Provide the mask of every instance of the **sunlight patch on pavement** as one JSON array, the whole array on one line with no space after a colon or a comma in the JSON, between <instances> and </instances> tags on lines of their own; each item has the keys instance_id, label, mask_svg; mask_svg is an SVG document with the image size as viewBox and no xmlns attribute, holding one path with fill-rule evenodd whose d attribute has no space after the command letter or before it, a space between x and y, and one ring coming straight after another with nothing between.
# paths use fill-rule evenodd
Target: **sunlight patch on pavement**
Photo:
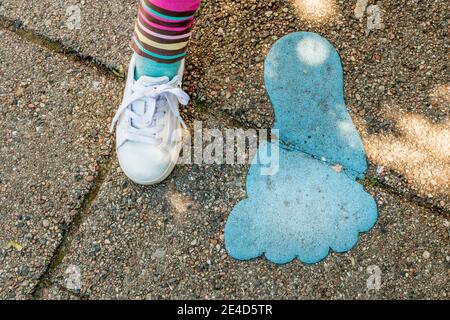
<instances>
[{"instance_id":1,"label":"sunlight patch on pavement","mask_svg":"<svg viewBox=\"0 0 450 320\"><path fill-rule=\"evenodd\" d=\"M400 134L398 137L388 134L369 135L364 139L367 153L370 160L375 163L392 169L403 175L409 184L415 187L421 194L425 195L437 193L446 195L450 195L450 120L445 122L436 124L427 119L423 116L415 114L397 115L396 123Z\"/></svg>"},{"instance_id":2,"label":"sunlight patch on pavement","mask_svg":"<svg viewBox=\"0 0 450 320\"><path fill-rule=\"evenodd\" d=\"M450 85L446 84L448 85L436 85L432 90L430 94L430 98L432 103L435 104L450 104Z\"/></svg>"},{"instance_id":3,"label":"sunlight patch on pavement","mask_svg":"<svg viewBox=\"0 0 450 320\"><path fill-rule=\"evenodd\" d=\"M185 218L189 211L193 206L194 205L192 199L178 192L173 191L169 191L167 194L167 199L170 205L173 210L173 214L175 219L178 223L182 223L185 221L184 216Z\"/></svg>"},{"instance_id":4,"label":"sunlight patch on pavement","mask_svg":"<svg viewBox=\"0 0 450 320\"><path fill-rule=\"evenodd\" d=\"M296 6L299 16L304 19L315 22L323 22L327 20L336 13L336 5L335 0L293 0L295 6Z\"/></svg>"}]
</instances>

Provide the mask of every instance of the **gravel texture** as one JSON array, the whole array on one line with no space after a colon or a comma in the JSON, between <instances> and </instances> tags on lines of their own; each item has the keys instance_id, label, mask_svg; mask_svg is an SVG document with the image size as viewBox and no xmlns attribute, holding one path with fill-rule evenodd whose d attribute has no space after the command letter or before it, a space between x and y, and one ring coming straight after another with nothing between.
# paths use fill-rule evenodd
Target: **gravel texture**
<instances>
[{"instance_id":1,"label":"gravel texture","mask_svg":"<svg viewBox=\"0 0 450 320\"><path fill-rule=\"evenodd\" d=\"M224 250L223 229L226 217L236 202L245 197L244 170L227 166L222 169L216 166L204 168L186 166L178 169L170 179L158 187L138 187L127 181L115 163L92 210L83 224L52 281L63 288L67 281L67 268L74 265L81 269L81 289L74 292L81 297L93 299L230 299L234 298L257 299L364 299L379 299L448 298L449 220L375 188L368 189L376 197L380 210L380 220L374 230L367 234L363 234L357 247L348 254L333 254L319 265L307 266L297 262L279 267L262 258L251 262L239 262L230 258ZM369 270L381 270L381 290L368 290Z\"/></svg>"},{"instance_id":2,"label":"gravel texture","mask_svg":"<svg viewBox=\"0 0 450 320\"><path fill-rule=\"evenodd\" d=\"M180 166L167 181L156 187L138 187L129 182L114 162L97 198L70 240L67 252L48 285L40 293L42 299L105 298L338 298L448 298L449 263L450 157L448 145L450 138L450 91L448 75L448 4L445 0L424 1L418 0L380 1L382 24L380 29L366 32L368 13L361 8L355 11L356 1L322 1L330 6L309 8L306 1L207 0L198 16L189 54L184 86L194 99L188 117L202 120L211 127L231 126L272 127L273 111L264 89L263 64L267 52L277 39L294 30L319 32L333 43L341 55L345 71L345 92L347 105L362 137L370 163L370 172L364 183L378 201L381 219L373 231L362 236L357 248L344 255L333 254L320 265L305 266L297 262L279 268L262 259L245 263L234 261L225 254L223 246L223 225L233 206L245 196L246 167L218 166ZM111 147L107 129L110 118L121 98L123 84L78 62L24 41L0 28L1 48L0 119L2 140L0 160L0 298L27 298L46 268L67 227L79 212L90 188L95 185L98 167L108 155ZM118 68L127 64L131 52L128 46L137 7L137 0L87 1L38 0L32 5L23 0L3 0L0 4L0 22L16 20L15 26L58 42L109 67ZM81 8L81 28L72 30L66 25L72 21L66 14L70 4ZM81 290L67 289L68 269L81 268ZM369 270L381 271L381 289L368 290Z\"/></svg>"},{"instance_id":3,"label":"gravel texture","mask_svg":"<svg viewBox=\"0 0 450 320\"><path fill-rule=\"evenodd\" d=\"M450 134L450 93L447 62L448 43L447 4L445 0L425 1L380 1L382 27L367 33L367 22L369 15L363 6L357 9L357 1L322 0L314 7L311 1L298 0L286 1L242 1L206 0L198 16L197 23L191 44L185 86L198 104L202 103L211 110L224 113L251 127L270 127L273 123L273 112L265 92L263 78L263 61L272 44L285 34L295 31L315 31L328 38L341 54L345 70L346 101L354 120L362 135L371 166L371 175L384 184L409 197L419 196L424 203L450 211L450 155L448 145ZM0 4L0 15L21 22L25 28L61 42L66 46L109 66L117 68L128 63L130 52L128 46L138 1L53 1L39 0L36 5L29 5L28 1L6 0ZM72 5L78 5L81 11L80 29L69 29L72 21L66 10ZM377 1L368 1L368 5L375 5Z\"/></svg>"},{"instance_id":4,"label":"gravel texture","mask_svg":"<svg viewBox=\"0 0 450 320\"><path fill-rule=\"evenodd\" d=\"M75 50L83 55L92 57L111 67L116 67L127 64L131 50L129 46L130 36L133 30L138 1L134 0L95 1L61 0L42 0L36 1L32 4L26 0L19 0L15 1L5 0L0 3L0 15L10 20L17 20L18 24L36 33L60 42L67 47ZM79 29L76 21L76 10L74 6L78 6L80 14Z\"/></svg>"},{"instance_id":5,"label":"gravel texture","mask_svg":"<svg viewBox=\"0 0 450 320\"><path fill-rule=\"evenodd\" d=\"M306 266L297 261L284 266L277 266L262 258L249 262L239 262L229 257L224 248L223 230L228 215L237 202L246 197L246 166L216 165L205 166L189 165L178 166L168 180L158 186L146 187L135 185L126 178L117 163L113 161L101 190L72 239L62 261L49 280L50 288L41 293L44 299L66 294L85 299L331 299L448 299L448 274L450 259L450 221L441 214L420 207L387 192L383 189L366 185L366 189L374 196L378 204L380 217L376 227L370 232L362 235L356 248L346 254L332 254L321 264ZM195 114L196 120L201 120L206 128L229 127L233 124L201 114ZM73 289L69 287L74 268L79 270L79 287ZM372 289L375 282L369 279L381 272L380 287Z\"/></svg>"},{"instance_id":6,"label":"gravel texture","mask_svg":"<svg viewBox=\"0 0 450 320\"><path fill-rule=\"evenodd\" d=\"M110 151L110 143L106 129L110 103L116 103L121 84L93 70L22 40L10 32L0 31L0 59L2 67L0 73L0 134L2 138L0 157L0 298L23 298L28 296L45 270L55 249L61 240L64 231L81 205L96 176L97 166ZM102 90L94 89L97 81Z\"/></svg>"},{"instance_id":7,"label":"gravel texture","mask_svg":"<svg viewBox=\"0 0 450 320\"><path fill-rule=\"evenodd\" d=\"M327 14L327 9L308 10L307 1L296 0L297 8L289 1L209 1L200 15L191 49L192 83L189 90L216 110L224 110L242 122L258 126L269 126L272 122L272 110L265 93L263 78L263 61L269 49L276 40L289 32L298 31L311 31L320 33L334 44L341 56L345 72L345 89L347 105L362 136L371 165L371 174L400 193L418 195L435 206L449 210L450 206L450 94L448 64L448 46L447 3L443 1L381 1L383 28L366 34L367 14L360 20L354 17L355 1L336 1ZM334 1L321 1L326 4Z\"/></svg>"}]
</instances>

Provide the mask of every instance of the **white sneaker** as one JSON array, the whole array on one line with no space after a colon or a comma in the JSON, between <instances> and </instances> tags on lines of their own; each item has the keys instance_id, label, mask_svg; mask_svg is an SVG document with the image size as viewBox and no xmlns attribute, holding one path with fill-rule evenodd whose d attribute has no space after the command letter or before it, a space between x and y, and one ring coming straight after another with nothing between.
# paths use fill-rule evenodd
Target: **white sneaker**
<instances>
[{"instance_id":1,"label":"white sneaker","mask_svg":"<svg viewBox=\"0 0 450 320\"><path fill-rule=\"evenodd\" d=\"M130 63L124 97L122 104L119 108L112 122L111 133L117 123L116 136L116 148L120 166L125 174L136 183L143 185L149 185L156 184L166 179L173 170L178 160L183 141L183 128L186 129L186 125L180 115L178 108L179 104L187 105L190 97L181 88L182 77L184 69L184 60L177 75L171 80L167 77L156 78L143 76L136 81L134 77L135 69L136 54L134 54Z\"/></svg>"}]
</instances>

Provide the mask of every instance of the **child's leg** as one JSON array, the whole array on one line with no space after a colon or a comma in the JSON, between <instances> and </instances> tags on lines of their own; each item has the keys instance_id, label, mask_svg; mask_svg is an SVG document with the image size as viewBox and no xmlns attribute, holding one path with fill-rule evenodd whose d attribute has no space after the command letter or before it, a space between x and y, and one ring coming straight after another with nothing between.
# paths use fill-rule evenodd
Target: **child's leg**
<instances>
[{"instance_id":1,"label":"child's leg","mask_svg":"<svg viewBox=\"0 0 450 320\"><path fill-rule=\"evenodd\" d=\"M154 77L165 76L171 78L176 75L182 60L186 54L186 48L191 34L191 30L193 25L195 12L200 5L201 0L141 0L138 16L136 23L134 36L132 42L132 48L138 55L136 63L136 78L143 76L150 76Z\"/></svg>"}]
</instances>

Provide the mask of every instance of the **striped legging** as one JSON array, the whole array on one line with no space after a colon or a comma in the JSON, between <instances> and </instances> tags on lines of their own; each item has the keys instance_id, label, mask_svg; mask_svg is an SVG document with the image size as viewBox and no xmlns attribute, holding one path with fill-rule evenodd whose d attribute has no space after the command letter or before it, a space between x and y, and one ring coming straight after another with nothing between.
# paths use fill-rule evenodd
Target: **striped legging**
<instances>
[{"instance_id":1,"label":"striped legging","mask_svg":"<svg viewBox=\"0 0 450 320\"><path fill-rule=\"evenodd\" d=\"M194 14L199 7L201 0L141 0L132 43L133 50L139 55L150 59L159 63L171 64L179 61L185 57L187 47L194 21Z\"/></svg>"}]
</instances>

